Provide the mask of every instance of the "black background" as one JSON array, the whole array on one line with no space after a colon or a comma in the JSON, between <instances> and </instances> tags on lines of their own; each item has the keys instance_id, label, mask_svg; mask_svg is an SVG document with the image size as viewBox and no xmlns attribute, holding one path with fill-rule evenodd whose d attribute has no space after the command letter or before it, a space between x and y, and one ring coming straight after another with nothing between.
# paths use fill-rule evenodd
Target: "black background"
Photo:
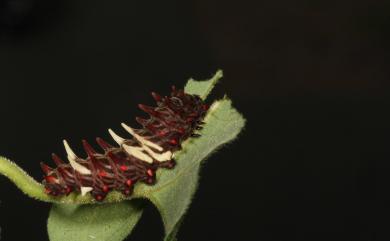
<instances>
[{"instance_id":1,"label":"black background","mask_svg":"<svg viewBox=\"0 0 390 241\"><path fill-rule=\"evenodd\" d=\"M107 128L111 127L124 135L118 124L123 121L135 126L134 117L142 113L135 106L139 103L153 104L149 93L153 90L167 95L170 85L183 86L188 78L207 79L220 67L226 75L211 97L216 99L226 93L233 99L234 105L248 120L246 128L238 140L212 156L202 170L200 186L179 233L179 240L366 240L390 240L390 154L389 112L390 3L386 1L284 1L176 1L16 0L0 0L0 154L13 159L36 178L41 179L40 161L50 162L50 152L65 154L60 140L67 138L77 152L82 154L80 139L93 140L97 135L108 139ZM0 177L0 214L1 240L47 240L45 223L50 205L32 200L22 194L6 178ZM163 232L158 212L150 206L129 240L161 240Z\"/></svg>"}]
</instances>

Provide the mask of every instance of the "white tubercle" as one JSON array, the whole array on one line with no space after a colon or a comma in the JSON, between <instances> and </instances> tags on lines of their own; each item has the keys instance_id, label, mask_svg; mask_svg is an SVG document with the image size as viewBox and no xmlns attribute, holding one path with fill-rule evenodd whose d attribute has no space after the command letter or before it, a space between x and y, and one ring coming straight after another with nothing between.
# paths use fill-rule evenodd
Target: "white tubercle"
<instances>
[{"instance_id":1,"label":"white tubercle","mask_svg":"<svg viewBox=\"0 0 390 241\"><path fill-rule=\"evenodd\" d=\"M138 140L141 143L145 145L153 148L159 151L162 151L163 149L162 147L152 142L137 134L135 132L132 128L123 123L121 123L122 127Z\"/></svg>"},{"instance_id":2,"label":"white tubercle","mask_svg":"<svg viewBox=\"0 0 390 241\"><path fill-rule=\"evenodd\" d=\"M63 145L64 143L65 148L68 158L69 159L70 159L74 160L78 158L70 147L67 141L65 140L63 140Z\"/></svg>"},{"instance_id":3,"label":"white tubercle","mask_svg":"<svg viewBox=\"0 0 390 241\"><path fill-rule=\"evenodd\" d=\"M172 155L173 155L171 151L167 151L163 153L156 153L149 148L150 147L144 146L143 145L144 150L156 160L160 162L168 161L172 159Z\"/></svg>"},{"instance_id":4,"label":"white tubercle","mask_svg":"<svg viewBox=\"0 0 390 241\"><path fill-rule=\"evenodd\" d=\"M145 162L149 163L153 163L153 159L149 156L147 154L143 153L143 149L139 147L135 147L126 145L123 145L124 150L131 155Z\"/></svg>"},{"instance_id":5,"label":"white tubercle","mask_svg":"<svg viewBox=\"0 0 390 241\"><path fill-rule=\"evenodd\" d=\"M90 192L94 189L91 187L85 187L81 186L80 188L81 192L81 195L84 196L89 192Z\"/></svg>"},{"instance_id":6,"label":"white tubercle","mask_svg":"<svg viewBox=\"0 0 390 241\"><path fill-rule=\"evenodd\" d=\"M84 175L91 175L91 171L84 166L80 164L76 161L78 157L75 154L70 147L66 140L63 141L65 148L65 149L67 153L67 157L69 161L69 162L73 169L74 169L78 172Z\"/></svg>"},{"instance_id":7,"label":"white tubercle","mask_svg":"<svg viewBox=\"0 0 390 241\"><path fill-rule=\"evenodd\" d=\"M115 142L117 142L120 146L124 143L125 139L119 136L113 131L111 130L113 129L110 129L108 130L110 135L111 135Z\"/></svg>"}]
</instances>

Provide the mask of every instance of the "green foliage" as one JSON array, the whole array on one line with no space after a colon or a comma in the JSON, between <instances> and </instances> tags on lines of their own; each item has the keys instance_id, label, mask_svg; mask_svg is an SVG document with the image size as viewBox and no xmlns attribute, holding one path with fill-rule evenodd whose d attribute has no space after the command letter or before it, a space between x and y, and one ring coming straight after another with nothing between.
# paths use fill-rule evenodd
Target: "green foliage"
<instances>
[{"instance_id":1,"label":"green foliage","mask_svg":"<svg viewBox=\"0 0 390 241\"><path fill-rule=\"evenodd\" d=\"M48 222L49 237L51 241L64 241L68 240L77 241L105 240L114 241L122 241L129 234L140 218L142 214L142 206L134 200L133 202L126 201L118 203L110 203L98 205L94 204L76 205L72 204L60 205L57 204L53 205Z\"/></svg>"},{"instance_id":2,"label":"green foliage","mask_svg":"<svg viewBox=\"0 0 390 241\"><path fill-rule=\"evenodd\" d=\"M103 204L90 204L96 201L89 195L84 196L72 194L67 197L55 198L49 197L42 192L42 186L24 173L21 174L17 166L7 160L0 159L0 173L5 175L9 178L22 190L28 195L44 201L54 202L48 221L48 232L51 241L61 241L66 240L79 241L90 240L101 241L122 240L126 238L140 218L142 213L142 207L138 199L148 199L156 206L160 213L164 224L166 241L174 241L181 222L190 204L197 187L201 162L222 145L235 139L245 124L245 120L231 105L231 101L225 97L221 100L213 102L204 120L205 124L203 130L199 131L201 137L188 139L182 145L183 149L175 153L175 159L178 165L172 170L160 169L157 173L157 184L150 186L143 184L137 184L130 201L119 192L112 192L108 195ZM218 71L209 81L198 81L190 80L184 89L187 93L200 95L204 100L217 82L222 76L222 72ZM2 165L15 167L16 172L11 172L6 168L2 168ZM33 192L26 185L33 183ZM18 174L16 179L10 176ZM112 202L124 201L119 203Z\"/></svg>"},{"instance_id":3,"label":"green foliage","mask_svg":"<svg viewBox=\"0 0 390 241\"><path fill-rule=\"evenodd\" d=\"M206 99L206 98L212 90L217 83L219 79L223 78L223 74L222 70L218 70L214 76L211 79L203 81L197 81L193 79L188 80L188 81L184 89L186 93L195 95L199 95L202 99Z\"/></svg>"},{"instance_id":4,"label":"green foliage","mask_svg":"<svg viewBox=\"0 0 390 241\"><path fill-rule=\"evenodd\" d=\"M44 189L43 185L37 182L22 169L13 162L5 158L0 156L0 174L6 177L16 185L22 192L31 197L43 201L47 201L51 200L51 197L44 193Z\"/></svg>"}]
</instances>

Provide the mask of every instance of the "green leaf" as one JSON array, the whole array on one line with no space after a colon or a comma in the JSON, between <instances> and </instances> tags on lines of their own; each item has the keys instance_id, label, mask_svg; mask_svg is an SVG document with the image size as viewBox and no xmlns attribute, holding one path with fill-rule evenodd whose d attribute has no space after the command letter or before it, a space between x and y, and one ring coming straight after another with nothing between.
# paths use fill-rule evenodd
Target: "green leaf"
<instances>
[{"instance_id":1,"label":"green leaf","mask_svg":"<svg viewBox=\"0 0 390 241\"><path fill-rule=\"evenodd\" d=\"M211 79L203 81L197 81L193 79L188 80L188 81L184 89L186 93L194 95L199 95L202 99L206 99L206 98L217 83L219 79L223 78L223 74L222 70L218 70L214 76Z\"/></svg>"},{"instance_id":2,"label":"green leaf","mask_svg":"<svg viewBox=\"0 0 390 241\"><path fill-rule=\"evenodd\" d=\"M67 240L78 241L121 241L125 239L135 226L141 217L143 209L140 202L132 201L126 201L119 203L113 203L97 205L98 204L76 205L69 204L65 205L61 204L53 204L48 221L48 233L51 241L63 241Z\"/></svg>"},{"instance_id":3,"label":"green leaf","mask_svg":"<svg viewBox=\"0 0 390 241\"><path fill-rule=\"evenodd\" d=\"M170 171L164 170L160 174L158 183L154 186L139 186L137 192L143 197L145 197L152 201L161 213L166 233L166 240L175 240L175 234L180 224L181 219L186 212L191 202L192 197L196 190L198 182L200 165L203 160L218 148L235 138L244 126L245 121L239 113L231 107L231 101L227 99L223 99L214 103L211 107L209 112L205 120L206 123L201 133L202 137L197 139L189 139L182 151L178 153L176 157L178 165L175 169Z\"/></svg>"},{"instance_id":4,"label":"green leaf","mask_svg":"<svg viewBox=\"0 0 390 241\"><path fill-rule=\"evenodd\" d=\"M180 224L190 204L197 187L201 161L205 159L213 152L224 144L234 140L245 124L245 120L231 105L231 101L226 97L221 100L213 102L204 120L205 124L203 130L199 131L200 138L191 138L182 144L182 150L174 153L177 166L172 170L160 169L157 173L157 185L150 186L140 183L135 186L134 194L129 199L143 198L149 199L157 208L161 214L165 230L165 241L175 241ZM141 216L141 209L137 204L137 200L123 201L129 198L118 192L110 192L104 201L107 204L91 205L73 205L77 204L89 204L97 202L89 195L82 196L75 193L62 197L51 197L43 193L43 187L13 163L5 159L0 159L0 173L6 176L28 195L43 201L56 203L51 210L48 222L48 230L51 241L69 240L76 241L92 240L91 236L96 240L106 241L111 240L121 240L128 235ZM209 81L198 81L190 80L185 87L186 93L196 94L205 99L222 75L222 71L218 71ZM64 236L64 230L74 236ZM119 226L123 232L116 236ZM118 203L113 202L125 201Z\"/></svg>"},{"instance_id":5,"label":"green leaf","mask_svg":"<svg viewBox=\"0 0 390 241\"><path fill-rule=\"evenodd\" d=\"M6 177L16 185L22 192L31 197L43 201L55 201L52 197L47 195L44 191L43 185L37 182L22 169L13 162L5 158L0 156L0 174Z\"/></svg>"}]
</instances>

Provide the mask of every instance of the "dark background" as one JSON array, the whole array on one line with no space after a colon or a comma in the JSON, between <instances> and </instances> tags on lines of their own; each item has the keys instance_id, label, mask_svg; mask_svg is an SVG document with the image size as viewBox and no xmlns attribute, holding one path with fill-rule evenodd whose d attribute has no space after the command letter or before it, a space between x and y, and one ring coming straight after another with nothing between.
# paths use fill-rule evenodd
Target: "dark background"
<instances>
[{"instance_id":1,"label":"dark background","mask_svg":"<svg viewBox=\"0 0 390 241\"><path fill-rule=\"evenodd\" d=\"M153 90L166 94L172 84L183 86L188 78L207 79L220 67L226 76L214 91L213 99L227 93L234 101L234 105L248 120L246 129L237 141L210 157L203 169L200 186L179 234L179 240L344 240L390 240L390 154L389 112L390 1L286 1L180 1L12 0L0 0L0 153L14 160L36 178L41 179L40 161L50 161L51 151L64 156L61 140L66 137L81 154L81 139L93 140L97 136L108 137L106 130L109 126L124 134L118 124L122 121L135 125L134 117L142 113L135 106L139 103L152 104L149 92ZM47 240L45 223L50 205L32 200L23 195L6 178L0 177L0 222L2 240ZM129 240L161 240L163 232L158 212L150 206Z\"/></svg>"}]
</instances>

